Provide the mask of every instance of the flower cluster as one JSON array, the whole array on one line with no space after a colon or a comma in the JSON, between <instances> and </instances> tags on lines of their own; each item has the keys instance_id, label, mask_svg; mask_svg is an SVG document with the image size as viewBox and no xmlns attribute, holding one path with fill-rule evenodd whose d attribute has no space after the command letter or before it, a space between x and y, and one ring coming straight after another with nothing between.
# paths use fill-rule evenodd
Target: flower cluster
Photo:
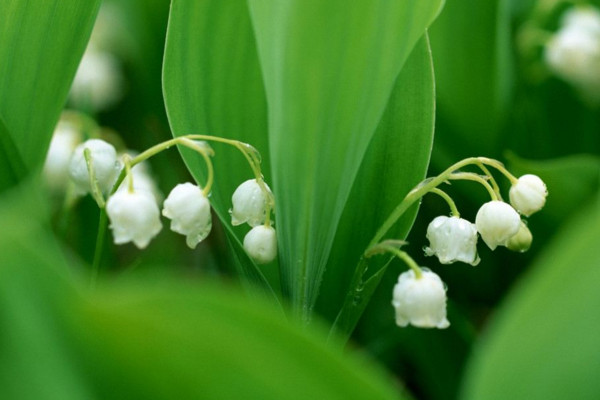
<instances>
[{"instance_id":1,"label":"flower cluster","mask_svg":"<svg viewBox=\"0 0 600 400\"><path fill-rule=\"evenodd\" d=\"M553 73L573 85L587 97L594 101L600 100L600 51L600 10L590 5L574 7L568 10L562 18L561 27L546 44L544 55L546 64Z\"/></svg>"},{"instance_id":2,"label":"flower cluster","mask_svg":"<svg viewBox=\"0 0 600 400\"><path fill-rule=\"evenodd\" d=\"M430 245L424 249L427 256L436 256L441 264L449 264L459 261L476 266L480 261L477 251L478 235L492 251L502 245L511 250L521 252L528 250L532 240L532 235L525 221L520 217L527 217L543 208L547 195L546 184L537 176L529 174L517 178L513 176L499 163L494 160L479 158L474 163L486 162L502 171L513 183L509 192L510 204L501 201L498 185L494 181L495 189L486 182L494 179L483 165L482 168L488 175L484 177L469 173L455 173L451 170L439 177L438 181L461 178L478 181L488 188L492 199L481 206L477 213L474 223L459 217L454 203L449 196L434 186L428 190L423 189L422 194L430 192L439 194L447 200L453 211L453 216L438 216L428 225L427 236ZM395 308L397 325L403 327L409 324L419 327L430 327L445 328L450 325L446 317L446 288L438 275L427 269L422 269L404 252L383 242L371 248L371 253L382 252L391 252L404 260L412 269L401 274L394 288L392 304Z\"/></svg>"},{"instance_id":3,"label":"flower cluster","mask_svg":"<svg viewBox=\"0 0 600 400\"><path fill-rule=\"evenodd\" d=\"M113 235L115 244L133 243L142 250L162 230L161 215L169 219L171 230L186 237L186 244L193 249L208 236L212 228L211 206L208 197L213 179L211 175L205 188L189 182L176 185L164 201L160 210L162 195L158 189L144 160L171 145L170 141L158 145L146 154L135 155L129 152L119 155L113 145L96 137L79 144L83 135L77 127L62 120L56 128L44 169L50 187L59 187L64 189L69 178L77 195L92 194L100 207L105 208ZM260 178L246 181L235 190L232 199L233 207L231 211L232 225L250 224L251 229L244 238L243 247L252 260L259 264L271 263L277 256L277 241L270 214L273 208L273 195L267 184ZM171 141L189 147L203 155L212 175L212 164L209 157L214 153L207 143L184 138ZM257 165L251 165L256 172Z\"/></svg>"}]
</instances>

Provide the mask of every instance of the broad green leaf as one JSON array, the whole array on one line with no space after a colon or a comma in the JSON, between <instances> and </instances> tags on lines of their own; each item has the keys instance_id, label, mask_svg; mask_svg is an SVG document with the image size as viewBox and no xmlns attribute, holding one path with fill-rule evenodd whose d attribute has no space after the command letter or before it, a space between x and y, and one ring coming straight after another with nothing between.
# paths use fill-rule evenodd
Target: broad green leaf
<instances>
[{"instance_id":1,"label":"broad green leaf","mask_svg":"<svg viewBox=\"0 0 600 400\"><path fill-rule=\"evenodd\" d=\"M41 166L55 125L58 119L80 59L86 46L100 2L99 0L80 1L76 0L3 0L0 4L0 15L2 19L0 26L0 115L3 119L9 132L27 167L33 169Z\"/></svg>"},{"instance_id":2,"label":"broad green leaf","mask_svg":"<svg viewBox=\"0 0 600 400\"><path fill-rule=\"evenodd\" d=\"M596 200L591 206L583 209L564 230L559 233L532 267L528 275L524 277L491 322L487 333L475 350L467 372L463 399L515 399L542 400L571 398L584 400L600 398L600 357L600 342L597 337L600 330L600 292L597 287L600 280L600 253L597 241L600 236L600 209Z\"/></svg>"},{"instance_id":3,"label":"broad green leaf","mask_svg":"<svg viewBox=\"0 0 600 400\"><path fill-rule=\"evenodd\" d=\"M410 52L438 11L442 1L356 1L350 7L346 1L294 0L287 1L263 0L249 0L250 12L255 32L267 96L269 124L269 135L274 191L277 202L277 220L283 291L290 297L295 313L308 321L319 292L321 281L341 216L362 160L386 107L397 77Z\"/></svg>"},{"instance_id":4,"label":"broad green leaf","mask_svg":"<svg viewBox=\"0 0 600 400\"><path fill-rule=\"evenodd\" d=\"M184 399L188 398L305 399L351 398L388 399L401 398L384 373L370 362L353 354L342 354L325 345L321 330L288 323L272 304L252 300L231 288L226 289L206 282L185 283L167 279L112 280L91 291L81 281L67 275L69 267L46 228L46 217L34 186L25 186L0 198L0 219L7 229L0 230L0 321L3 327L0 339L0 397L10 399Z\"/></svg>"},{"instance_id":5,"label":"broad green leaf","mask_svg":"<svg viewBox=\"0 0 600 400\"><path fill-rule=\"evenodd\" d=\"M24 178L27 173L27 170L16 146L1 117L0 118L0 193L5 190L15 185Z\"/></svg>"},{"instance_id":6,"label":"broad green leaf","mask_svg":"<svg viewBox=\"0 0 600 400\"><path fill-rule=\"evenodd\" d=\"M263 159L262 167L265 178L269 183L269 169L265 97L252 30L245 1L239 0L225 2L216 0L202 1L173 0L169 20L163 72L163 83L165 103L173 135L205 134L240 140L251 144L259 150ZM231 196L238 185L254 176L245 159L238 150L221 144L214 144L215 183L212 192L211 203L225 227L242 275L264 286L268 286L261 272L247 256L241 246L241 240L247 231L246 227L232 228L228 211L231 206ZM203 185L206 179L205 167L202 159L196 154L182 148L182 156L195 179Z\"/></svg>"},{"instance_id":7,"label":"broad green leaf","mask_svg":"<svg viewBox=\"0 0 600 400\"><path fill-rule=\"evenodd\" d=\"M549 218L555 224L563 222L566 217L580 210L581 206L600 194L600 157L590 154L571 155L566 157L548 160L535 161L523 159L511 153L507 156L512 172L518 176L527 173L535 174L541 177L547 185L549 195L545 206L542 212L543 218Z\"/></svg>"},{"instance_id":8,"label":"broad green leaf","mask_svg":"<svg viewBox=\"0 0 600 400\"><path fill-rule=\"evenodd\" d=\"M382 266L373 260L370 270L364 278L365 287L357 294L349 286L354 268L377 230L406 194L424 178L432 145L434 125L434 78L430 51L426 36L419 41L399 76L385 112L364 158L343 213L322 285L327 288L319 297L318 305L329 318L333 319L340 309L344 298L348 307L352 306L353 310L346 309L342 313L352 312L351 322L345 330L348 334L353 328L370 298L367 292L374 290L379 282L379 275L368 278ZM409 231L417 211L414 206L385 238L391 239L404 239Z\"/></svg>"},{"instance_id":9,"label":"broad green leaf","mask_svg":"<svg viewBox=\"0 0 600 400\"><path fill-rule=\"evenodd\" d=\"M497 148L502 119L511 95L512 70L510 48L511 34L507 0L492 0L479 3L475 6L469 2L457 0L449 0L439 17L431 27L430 32L431 43L436 69L436 83L440 122L445 122L448 129L442 129L436 139L436 154L444 154L448 160L439 160L445 163L475 154L498 155Z\"/></svg>"}]
</instances>

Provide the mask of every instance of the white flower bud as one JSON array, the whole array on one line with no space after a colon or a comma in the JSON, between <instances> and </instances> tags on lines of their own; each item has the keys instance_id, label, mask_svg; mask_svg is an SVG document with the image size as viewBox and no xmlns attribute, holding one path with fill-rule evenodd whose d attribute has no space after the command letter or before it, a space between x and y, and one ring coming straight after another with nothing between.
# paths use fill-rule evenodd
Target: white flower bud
<instances>
[{"instance_id":1,"label":"white flower bud","mask_svg":"<svg viewBox=\"0 0 600 400\"><path fill-rule=\"evenodd\" d=\"M162 214L171 220L171 230L186 236L186 242L189 247L193 249L210 234L212 223L210 203L199 187L191 183L183 183L174 187L168 196L164 203Z\"/></svg>"},{"instance_id":2,"label":"white flower bud","mask_svg":"<svg viewBox=\"0 0 600 400\"><path fill-rule=\"evenodd\" d=\"M68 181L69 175L69 166L72 155L76 147L81 141L81 134L75 125L66 120L60 120L55 128L48 152L46 158L43 171L45 179L49 187L54 190L64 190Z\"/></svg>"},{"instance_id":3,"label":"white flower bud","mask_svg":"<svg viewBox=\"0 0 600 400\"><path fill-rule=\"evenodd\" d=\"M426 269L422 269L422 273L419 279L416 277L415 272L411 269L401 274L398 279L398 283L394 286L392 304L395 309L396 319L396 324L402 328L410 324L417 327L428 328L447 328L450 324L446 317L446 289L443 282L437 274Z\"/></svg>"},{"instance_id":4,"label":"white flower bud","mask_svg":"<svg viewBox=\"0 0 600 400\"><path fill-rule=\"evenodd\" d=\"M117 102L122 96L123 79L119 62L114 56L107 52L98 50L90 46L86 51L80 63L69 94L71 100L79 106L86 107L91 107L96 111L102 111Z\"/></svg>"},{"instance_id":5,"label":"white flower bud","mask_svg":"<svg viewBox=\"0 0 600 400\"><path fill-rule=\"evenodd\" d=\"M230 211L232 219L232 225L236 226L247 222L250 226L255 227L265 222L266 214L266 204L267 200L256 179L251 179L244 182L236 189L232 197L233 209ZM265 182L266 189L271 193L270 189Z\"/></svg>"},{"instance_id":6,"label":"white flower bud","mask_svg":"<svg viewBox=\"0 0 600 400\"><path fill-rule=\"evenodd\" d=\"M528 216L542 209L545 204L547 193L547 189L545 184L537 175L528 174L520 177L516 183L511 187L509 192L510 202L513 207L523 215Z\"/></svg>"},{"instance_id":7,"label":"white flower bud","mask_svg":"<svg viewBox=\"0 0 600 400\"><path fill-rule=\"evenodd\" d=\"M251 229L246 235L244 239L243 246L249 256L258 264L265 264L274 260L277 255L277 241L276 232L274 228L270 226L259 225Z\"/></svg>"},{"instance_id":8,"label":"white flower bud","mask_svg":"<svg viewBox=\"0 0 600 400\"><path fill-rule=\"evenodd\" d=\"M117 154L115 148L110 144L102 140L96 139L90 139L76 147L70 162L69 169L69 174L76 186L77 190L81 193L86 193L91 191L91 187L88 169L84 155L84 150L89 148L91 155L95 174L100 190L105 193L111 189L117 178L121 168L121 164L117 158Z\"/></svg>"},{"instance_id":9,"label":"white flower bud","mask_svg":"<svg viewBox=\"0 0 600 400\"><path fill-rule=\"evenodd\" d=\"M152 238L158 234L162 227L160 220L160 213L156 202L151 194L143 191L118 191L107 200L106 207L106 211L111 223L110 227L113 232L114 240L115 244L123 244L129 242L133 242L138 248L142 249L146 247Z\"/></svg>"},{"instance_id":10,"label":"white flower bud","mask_svg":"<svg viewBox=\"0 0 600 400\"><path fill-rule=\"evenodd\" d=\"M459 261L476 266L480 260L477 253L477 238L478 234L475 225L464 219L456 217L437 216L429 225L427 231L427 237L430 243L430 247L426 248L425 252L427 256L436 255L442 264L448 264Z\"/></svg>"},{"instance_id":11,"label":"white flower bud","mask_svg":"<svg viewBox=\"0 0 600 400\"><path fill-rule=\"evenodd\" d=\"M533 238L532 234L526 224L522 221L518 232L508 240L506 246L509 250L519 252L525 252L530 249Z\"/></svg>"},{"instance_id":12,"label":"white flower bud","mask_svg":"<svg viewBox=\"0 0 600 400\"><path fill-rule=\"evenodd\" d=\"M521 221L518 213L509 205L501 201L494 200L486 203L478 210L475 223L478 231L486 244L493 250L499 245L504 246L508 240L518 232Z\"/></svg>"}]
</instances>

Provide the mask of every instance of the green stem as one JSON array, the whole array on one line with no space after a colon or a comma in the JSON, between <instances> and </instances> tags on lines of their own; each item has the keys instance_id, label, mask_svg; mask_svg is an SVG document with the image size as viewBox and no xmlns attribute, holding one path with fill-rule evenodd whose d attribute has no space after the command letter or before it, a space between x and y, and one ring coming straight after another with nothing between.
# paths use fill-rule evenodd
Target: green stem
<instances>
[{"instance_id":1,"label":"green stem","mask_svg":"<svg viewBox=\"0 0 600 400\"><path fill-rule=\"evenodd\" d=\"M392 254L399 258L407 264L407 266L413 270L417 279L420 279L422 275L422 270L414 260L405 252L399 249L398 247L388 244L387 245L388 241L384 241L384 242L377 244L369 249L365 253L365 257L368 258L376 254L379 254L387 252Z\"/></svg>"},{"instance_id":2,"label":"green stem","mask_svg":"<svg viewBox=\"0 0 600 400\"><path fill-rule=\"evenodd\" d=\"M493 175L485 165L481 163L478 163L477 165L489 179L489 181L491 184L499 199L502 200L502 198L499 186Z\"/></svg>"},{"instance_id":3,"label":"green stem","mask_svg":"<svg viewBox=\"0 0 600 400\"><path fill-rule=\"evenodd\" d=\"M406 211L417 201L427 193L438 186L442 183L448 180L449 175L463 167L475 164L482 164L495 168L505 175L513 184L517 179L505 169L501 163L495 160L484 157L469 157L454 164L448 168L439 175L435 177L426 179L409 192L398 206L394 209L375 234L367 248L369 248L379 243L391 228Z\"/></svg>"},{"instance_id":4,"label":"green stem","mask_svg":"<svg viewBox=\"0 0 600 400\"><path fill-rule=\"evenodd\" d=\"M444 199L447 203L449 206L451 210L451 215L455 217L460 218L460 214L457 208L455 203L449 195L440 189L438 188L433 188L430 192L438 195Z\"/></svg>"},{"instance_id":5,"label":"green stem","mask_svg":"<svg viewBox=\"0 0 600 400\"><path fill-rule=\"evenodd\" d=\"M492 200L498 200L498 196L494 190L487 181L486 179L479 175L474 173L467 172L459 173L461 172L457 173L449 174L448 179L451 180L468 180L477 182L481 184L485 187L489 194Z\"/></svg>"},{"instance_id":6,"label":"green stem","mask_svg":"<svg viewBox=\"0 0 600 400\"><path fill-rule=\"evenodd\" d=\"M104 208L105 204L101 189L99 187L98 182L96 178L94 166L91 151L89 148L85 148L83 153L87 168L90 182L91 189L91 193L93 197L97 203L100 208Z\"/></svg>"},{"instance_id":7,"label":"green stem","mask_svg":"<svg viewBox=\"0 0 600 400\"><path fill-rule=\"evenodd\" d=\"M91 288L95 287L99 270L103 252L105 235L107 224L107 217L105 208L101 208L99 218L98 228L93 261L92 267L92 271L90 280L90 284Z\"/></svg>"}]
</instances>

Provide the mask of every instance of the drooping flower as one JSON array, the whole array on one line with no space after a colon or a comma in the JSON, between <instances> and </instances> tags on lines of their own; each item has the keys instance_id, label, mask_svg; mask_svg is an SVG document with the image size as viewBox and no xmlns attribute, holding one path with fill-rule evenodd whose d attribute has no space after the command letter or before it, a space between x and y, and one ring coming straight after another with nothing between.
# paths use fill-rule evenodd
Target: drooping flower
<instances>
[{"instance_id":1,"label":"drooping flower","mask_svg":"<svg viewBox=\"0 0 600 400\"><path fill-rule=\"evenodd\" d=\"M67 120L61 119L58 123L54 131L43 169L45 180L49 187L54 190L64 190L69 178L69 166L71 158L76 147L82 140L81 134L79 130L74 124Z\"/></svg>"},{"instance_id":2,"label":"drooping flower","mask_svg":"<svg viewBox=\"0 0 600 400\"><path fill-rule=\"evenodd\" d=\"M478 211L475 222L477 229L485 243L493 250L499 245L504 246L508 240L518 232L520 226L521 220L518 213L510 205L498 200L493 200L482 205Z\"/></svg>"},{"instance_id":3,"label":"drooping flower","mask_svg":"<svg viewBox=\"0 0 600 400\"><path fill-rule=\"evenodd\" d=\"M436 255L442 264L448 264L459 261L476 266L480 260L477 253L477 230L474 224L462 218L455 217L437 216L429 225L427 231L427 237L430 243L429 247L425 249L425 253L429 256Z\"/></svg>"},{"instance_id":4,"label":"drooping flower","mask_svg":"<svg viewBox=\"0 0 600 400\"><path fill-rule=\"evenodd\" d=\"M265 264L274 260L277 255L277 241L276 232L274 228L270 226L259 225L251 229L246 235L244 239L243 246L249 256L258 264Z\"/></svg>"},{"instance_id":5,"label":"drooping flower","mask_svg":"<svg viewBox=\"0 0 600 400\"><path fill-rule=\"evenodd\" d=\"M111 223L109 227L113 230L114 244L123 244L129 242L133 242L138 248L142 249L146 247L153 237L159 233L162 227L158 206L151 193L139 190L130 191L126 190L117 192L109 198L106 204L106 211Z\"/></svg>"},{"instance_id":6,"label":"drooping flower","mask_svg":"<svg viewBox=\"0 0 600 400\"><path fill-rule=\"evenodd\" d=\"M72 156L69 167L69 174L76 186L77 190L81 193L87 193L91 191L91 186L88 169L84 155L84 150L89 148L96 179L99 187L102 192L106 193L111 189L117 178L121 168L115 148L111 144L99 139L90 139L76 147Z\"/></svg>"},{"instance_id":7,"label":"drooping flower","mask_svg":"<svg viewBox=\"0 0 600 400\"><path fill-rule=\"evenodd\" d=\"M232 219L232 225L236 226L247 222L251 227L255 227L265 222L267 199L259 184L255 179L244 181L235 191L232 197L233 209L230 211ZM271 192L265 182L265 186L269 193Z\"/></svg>"},{"instance_id":8,"label":"drooping flower","mask_svg":"<svg viewBox=\"0 0 600 400\"><path fill-rule=\"evenodd\" d=\"M200 187L189 182L187 183L179 184L173 188L164 203L162 214L171 220L171 230L186 236L186 244L193 249L210 234L212 223L210 203Z\"/></svg>"},{"instance_id":9,"label":"drooping flower","mask_svg":"<svg viewBox=\"0 0 600 400\"><path fill-rule=\"evenodd\" d=\"M399 327L404 327L410 324L417 327L428 328L446 328L450 325L446 315L446 289L443 282L438 275L431 271L423 269L420 277L416 276L415 272L411 269L403 273L399 276L398 281L394 288L392 304L395 309L396 323Z\"/></svg>"},{"instance_id":10,"label":"drooping flower","mask_svg":"<svg viewBox=\"0 0 600 400\"><path fill-rule=\"evenodd\" d=\"M527 174L520 177L516 183L511 187L509 192L510 202L513 207L523 215L528 216L542 209L545 204L547 195L547 189L545 184L537 175Z\"/></svg>"}]
</instances>

